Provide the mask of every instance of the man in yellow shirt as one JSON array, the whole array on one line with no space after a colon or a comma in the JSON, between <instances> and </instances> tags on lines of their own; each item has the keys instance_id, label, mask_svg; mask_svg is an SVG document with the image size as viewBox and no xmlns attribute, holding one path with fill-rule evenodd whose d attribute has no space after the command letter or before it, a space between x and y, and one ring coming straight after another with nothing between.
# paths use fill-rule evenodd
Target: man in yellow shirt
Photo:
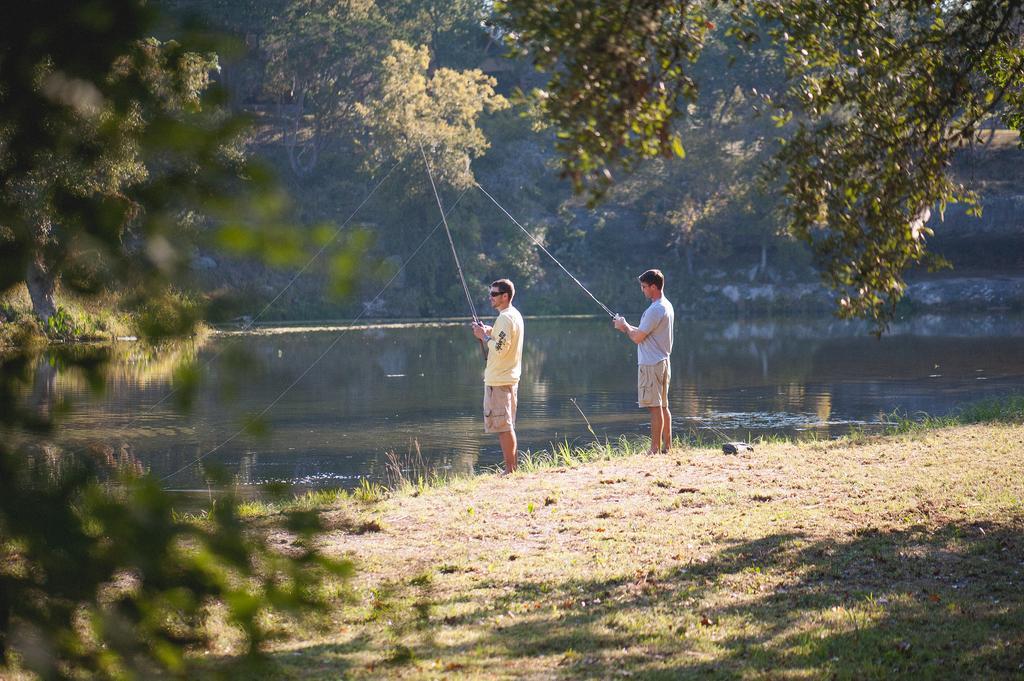
<instances>
[{"instance_id":1,"label":"man in yellow shirt","mask_svg":"<svg viewBox=\"0 0 1024 681\"><path fill-rule=\"evenodd\" d=\"M484 379L485 387L483 405L485 432L498 434L507 473L514 472L517 462L517 439L515 431L515 420L517 408L517 390L520 377L524 334L523 318L517 309L511 305L515 292L513 283L507 279L499 279L490 284L490 299L492 307L499 312L493 327L480 323L473 323L473 334L486 345L487 357Z\"/></svg>"}]
</instances>

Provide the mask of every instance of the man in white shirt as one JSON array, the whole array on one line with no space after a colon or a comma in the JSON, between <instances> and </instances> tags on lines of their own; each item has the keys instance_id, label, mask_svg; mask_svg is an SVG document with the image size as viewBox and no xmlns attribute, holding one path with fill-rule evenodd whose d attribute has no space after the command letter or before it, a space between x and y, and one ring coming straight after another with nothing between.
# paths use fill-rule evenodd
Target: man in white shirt
<instances>
[{"instance_id":1,"label":"man in white shirt","mask_svg":"<svg viewBox=\"0 0 1024 681\"><path fill-rule=\"evenodd\" d=\"M509 474L515 470L517 462L517 439L515 431L515 421L517 409L517 390L520 377L524 332L524 324L521 314L511 303L515 293L514 285L509 279L499 279L490 284L490 299L492 307L499 312L493 327L480 323L473 323L473 334L486 345L487 359L484 379L485 387L483 405L485 432L498 434L506 469Z\"/></svg>"},{"instance_id":2,"label":"man in white shirt","mask_svg":"<svg viewBox=\"0 0 1024 681\"><path fill-rule=\"evenodd\" d=\"M642 294L652 302L643 314L639 326L630 326L622 316L616 316L613 323L616 329L625 333L638 347L638 405L649 410L651 419L651 454L666 453L671 446L671 414L669 410L668 391L671 376L670 359L674 337L674 308L663 294L664 276L660 270L652 269L644 272L639 278Z\"/></svg>"}]
</instances>

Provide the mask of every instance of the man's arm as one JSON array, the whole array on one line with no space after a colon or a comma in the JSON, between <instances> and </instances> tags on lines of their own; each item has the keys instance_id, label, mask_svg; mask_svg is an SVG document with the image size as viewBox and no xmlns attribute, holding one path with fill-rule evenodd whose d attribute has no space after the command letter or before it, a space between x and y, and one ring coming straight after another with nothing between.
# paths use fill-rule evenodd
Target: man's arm
<instances>
[{"instance_id":1,"label":"man's arm","mask_svg":"<svg viewBox=\"0 0 1024 681\"><path fill-rule=\"evenodd\" d=\"M494 327L490 329L485 340L489 352L493 351L499 356L503 355L509 351L511 347L511 322L504 316L499 315L495 322Z\"/></svg>"},{"instance_id":2,"label":"man's arm","mask_svg":"<svg viewBox=\"0 0 1024 681\"><path fill-rule=\"evenodd\" d=\"M614 323L616 329L623 332L636 344L640 344L650 333L627 323L624 318L620 316L615 318Z\"/></svg>"}]
</instances>

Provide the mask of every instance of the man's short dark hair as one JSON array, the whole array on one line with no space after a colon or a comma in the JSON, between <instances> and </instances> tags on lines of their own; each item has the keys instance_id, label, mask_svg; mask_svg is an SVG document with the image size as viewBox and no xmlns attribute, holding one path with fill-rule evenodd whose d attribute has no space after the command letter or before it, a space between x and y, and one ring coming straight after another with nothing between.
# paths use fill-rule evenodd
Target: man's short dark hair
<instances>
[{"instance_id":1,"label":"man's short dark hair","mask_svg":"<svg viewBox=\"0 0 1024 681\"><path fill-rule=\"evenodd\" d=\"M663 290L665 278L663 273L657 269L649 269L638 277L639 281L646 284L656 286L659 290Z\"/></svg>"},{"instance_id":2,"label":"man's short dark hair","mask_svg":"<svg viewBox=\"0 0 1024 681\"><path fill-rule=\"evenodd\" d=\"M490 286L500 292L509 294L509 298L510 302L514 298L515 292L515 287L511 280L507 279L500 279L491 283Z\"/></svg>"}]
</instances>

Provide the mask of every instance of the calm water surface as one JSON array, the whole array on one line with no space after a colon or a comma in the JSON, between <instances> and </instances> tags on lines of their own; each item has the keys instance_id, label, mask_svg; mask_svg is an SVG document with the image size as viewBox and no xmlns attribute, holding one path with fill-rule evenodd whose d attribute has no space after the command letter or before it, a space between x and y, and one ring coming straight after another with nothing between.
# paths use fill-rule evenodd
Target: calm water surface
<instances>
[{"instance_id":1,"label":"calm water surface","mask_svg":"<svg viewBox=\"0 0 1024 681\"><path fill-rule=\"evenodd\" d=\"M199 457L227 468L242 484L282 481L308 486L351 485L362 476L383 477L387 451L405 455L418 448L428 464L463 473L500 463L497 439L481 432L482 356L464 321L346 330L326 329L214 336L199 347L185 345L154 353L132 343L119 346L102 395L96 396L78 371L61 371L48 356L40 357L32 398L41 410L63 401L72 405L62 433L74 446L97 445L133 455L174 489L206 488L195 462ZM783 433L832 438L853 428L877 428L881 414L925 412L942 416L967 401L1024 391L1024 317L999 315L968 317L918 317L896 323L888 336L876 341L864 325L834 321L677 322L670 401L676 435L711 440ZM634 346L605 319L527 319L518 429L521 449L544 449L554 441L592 441L583 414L601 439L646 432L646 413L636 407ZM192 357L204 376L188 411L181 412L172 393L173 366ZM265 411L258 427L236 436L247 420Z\"/></svg>"}]
</instances>

